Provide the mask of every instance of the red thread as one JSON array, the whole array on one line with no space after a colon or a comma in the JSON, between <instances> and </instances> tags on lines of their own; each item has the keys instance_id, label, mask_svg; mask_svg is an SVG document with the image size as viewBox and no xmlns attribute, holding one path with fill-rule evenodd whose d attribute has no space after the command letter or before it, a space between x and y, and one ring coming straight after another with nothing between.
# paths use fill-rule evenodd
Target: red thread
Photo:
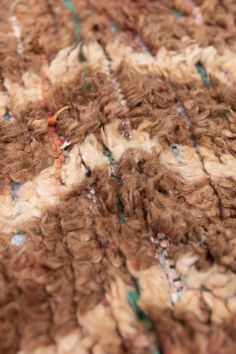
<instances>
[{"instance_id":1,"label":"red thread","mask_svg":"<svg viewBox=\"0 0 236 354\"><path fill-rule=\"evenodd\" d=\"M60 147L64 143L64 139L59 136L57 132L56 125L57 119L60 113L69 108L70 107L66 106L57 111L54 115L48 117L49 136L50 136L53 142L54 148L53 150L55 159L54 165L56 170L55 173L56 184L60 185L63 183L61 179L61 171L62 165L65 160L65 157L63 152Z\"/></svg>"}]
</instances>

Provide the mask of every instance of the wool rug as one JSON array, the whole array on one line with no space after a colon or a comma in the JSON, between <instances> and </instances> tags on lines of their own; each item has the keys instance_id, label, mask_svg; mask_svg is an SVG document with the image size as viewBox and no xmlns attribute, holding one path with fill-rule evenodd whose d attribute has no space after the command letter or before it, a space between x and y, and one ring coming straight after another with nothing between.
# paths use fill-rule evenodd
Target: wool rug
<instances>
[{"instance_id":1,"label":"wool rug","mask_svg":"<svg viewBox=\"0 0 236 354\"><path fill-rule=\"evenodd\" d=\"M232 0L159 0L0 0L0 6L0 318L0 353L9 354L236 354L236 348L236 138L236 94L234 86L236 79L236 3Z\"/></svg>"}]
</instances>

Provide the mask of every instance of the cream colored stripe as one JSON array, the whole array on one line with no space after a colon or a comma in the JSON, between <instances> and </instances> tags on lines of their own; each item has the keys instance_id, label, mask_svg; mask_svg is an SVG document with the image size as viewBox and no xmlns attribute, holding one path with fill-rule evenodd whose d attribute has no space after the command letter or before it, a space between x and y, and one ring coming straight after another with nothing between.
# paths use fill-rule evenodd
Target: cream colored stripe
<instances>
[{"instance_id":1,"label":"cream colored stripe","mask_svg":"<svg viewBox=\"0 0 236 354\"><path fill-rule=\"evenodd\" d=\"M140 73L145 74L149 72L154 72L158 75L163 75L179 82L189 82L192 80L200 80L200 77L196 70L195 66L199 61L204 65L208 73L213 75L225 84L230 84L236 80L236 70L234 64L236 58L236 54L226 48L221 56L213 46L209 46L204 48L200 47L196 44L187 47L180 51L170 51L163 47L153 57L150 53L144 52L136 52L130 47L117 40L117 41L107 44L107 50L113 61L113 70L117 70L118 66L124 61Z\"/></svg>"},{"instance_id":2,"label":"cream colored stripe","mask_svg":"<svg viewBox=\"0 0 236 354\"><path fill-rule=\"evenodd\" d=\"M22 185L18 193L18 199L14 203L8 195L4 195L0 196L0 205L2 205L2 210L0 218L0 230L3 232L10 232L19 230L21 225L33 217L41 218L41 211L46 207L56 205L60 202L60 196L82 182L86 175L86 170L82 162L81 157L86 164L92 171L96 168L106 168L109 174L108 160L103 154L103 146L100 145L94 135L90 134L81 145L75 145L69 154L63 166L61 176L64 185L58 186L55 180L55 166L52 166L42 171L38 176ZM102 134L104 143L112 152L116 161L118 161L124 152L130 148L134 148L151 153L153 149L160 149L159 145L154 140L150 140L148 133L142 131L141 127L131 133L130 140L126 140L120 133L118 129L119 121L116 121L104 127Z\"/></svg>"},{"instance_id":3,"label":"cream colored stripe","mask_svg":"<svg viewBox=\"0 0 236 354\"><path fill-rule=\"evenodd\" d=\"M23 42L22 44L21 37L21 29L17 20L16 16L11 16L9 20L10 20L12 26L12 30L17 42L17 53L20 55L22 55L24 51Z\"/></svg>"},{"instance_id":4,"label":"cream colored stripe","mask_svg":"<svg viewBox=\"0 0 236 354\"><path fill-rule=\"evenodd\" d=\"M43 101L45 92L58 84L65 84L73 80L78 73L83 69L83 65L80 64L78 55L79 51L79 48L68 47L61 50L50 64L51 65L43 65L41 77L32 72L26 72L22 75L23 85L13 82L8 79L5 80L4 84L8 92L8 99L7 103L16 114L22 110L31 102ZM42 78L46 75L48 79L48 83L45 83Z\"/></svg>"},{"instance_id":5,"label":"cream colored stripe","mask_svg":"<svg viewBox=\"0 0 236 354\"><path fill-rule=\"evenodd\" d=\"M219 325L229 318L232 313L236 312L236 275L229 270L224 269L224 267L218 265L214 265L208 271L198 271L196 264L199 257L190 253L182 253L177 261L177 269L184 279L187 289L183 294L176 306L179 308L185 308L185 310L191 312L198 317L200 321L207 322L209 315L213 324Z\"/></svg>"},{"instance_id":6,"label":"cream colored stripe","mask_svg":"<svg viewBox=\"0 0 236 354\"><path fill-rule=\"evenodd\" d=\"M46 207L59 204L60 196L82 182L86 175L86 170L81 161L81 157L86 164L92 171L96 168L103 168L107 166L107 170L109 174L108 162L107 158L103 155L103 147L91 133L81 145L75 145L70 152L62 169L61 177L64 183L62 186L57 186L55 182L55 167L51 166L40 173L33 181L29 181L22 185L18 193L18 200L14 203L8 195L1 195L0 200L1 207L0 226L1 232L10 232L19 230L21 225L32 217L40 218L42 210ZM138 151L143 151L149 154L153 152L160 154L161 162L171 171L178 172L180 176L183 190L189 203L199 203L194 199L204 198L204 195L198 193L188 194L198 188L207 184L207 177L202 169L201 163L196 153L194 148L186 146L177 146L178 154L171 151L171 149L163 149L157 140L151 139L149 135L145 130L145 124L143 123L135 130L131 131L131 136L129 140L125 139L120 133L118 129L119 121L114 121L104 127L101 133L104 144L111 152L116 162L118 162L127 149L135 149L137 161L139 157ZM232 155L226 154L221 154L221 159L222 163L218 161L213 152L205 148L200 147L206 169L214 181L219 182L223 179L227 179L236 181L236 160ZM208 207L205 199L201 207ZM213 209L205 212L214 213Z\"/></svg>"},{"instance_id":7,"label":"cream colored stripe","mask_svg":"<svg viewBox=\"0 0 236 354\"><path fill-rule=\"evenodd\" d=\"M236 69L234 63L236 59L236 54L226 49L221 56L213 46L202 48L196 44L188 47L179 52L169 51L163 47L157 52L156 56L152 56L148 53L135 52L132 48L118 41L116 41L107 45L106 49L112 59L111 63L114 73L120 64L124 61L139 73L144 74L154 72L159 75L163 75L181 83L193 80L201 80L194 65L200 61L205 67L208 73L213 75L225 84L230 84L236 80ZM42 74L47 76L50 82L49 88L53 85L70 82L83 68L84 64L79 63L78 54L79 48L68 47L61 50L53 61L49 65L42 68ZM43 91L44 89L42 79L34 73L26 72L22 77L24 84L23 86L12 82L7 79L5 85L8 91L10 104L17 113L19 108L23 108L31 101L43 100ZM102 49L97 42L84 45L83 50L87 60L86 65L98 71L102 72L109 77L109 73L108 62ZM119 87L116 80L114 84L120 102L124 105L124 99L120 93Z\"/></svg>"},{"instance_id":8,"label":"cream colored stripe","mask_svg":"<svg viewBox=\"0 0 236 354\"><path fill-rule=\"evenodd\" d=\"M121 106L125 109L127 109L127 104L123 94L119 83L115 76L110 71L109 67L113 65L111 61L110 63L106 56L102 47L97 42L93 42L88 45L83 46L83 51L86 58L86 59L91 67L96 70L101 71L109 77L113 85L115 94L116 94L118 102L119 102Z\"/></svg>"}]
</instances>

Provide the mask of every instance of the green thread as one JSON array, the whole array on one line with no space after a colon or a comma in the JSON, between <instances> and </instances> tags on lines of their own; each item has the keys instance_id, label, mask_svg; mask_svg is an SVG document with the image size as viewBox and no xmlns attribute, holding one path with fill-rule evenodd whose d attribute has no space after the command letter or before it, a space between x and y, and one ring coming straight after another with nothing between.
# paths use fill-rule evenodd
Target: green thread
<instances>
[{"instance_id":1,"label":"green thread","mask_svg":"<svg viewBox=\"0 0 236 354\"><path fill-rule=\"evenodd\" d=\"M200 291L209 292L210 291L205 285L201 285L200 287Z\"/></svg>"},{"instance_id":2,"label":"green thread","mask_svg":"<svg viewBox=\"0 0 236 354\"><path fill-rule=\"evenodd\" d=\"M93 88L92 83L89 82L88 81L86 86L88 91L91 92L93 91Z\"/></svg>"},{"instance_id":3,"label":"green thread","mask_svg":"<svg viewBox=\"0 0 236 354\"><path fill-rule=\"evenodd\" d=\"M110 164L114 164L115 162L111 153L106 147L103 152L104 154L108 159Z\"/></svg>"},{"instance_id":4,"label":"green thread","mask_svg":"<svg viewBox=\"0 0 236 354\"><path fill-rule=\"evenodd\" d=\"M171 260L172 258L168 255L164 255L164 258L167 260Z\"/></svg>"},{"instance_id":5,"label":"green thread","mask_svg":"<svg viewBox=\"0 0 236 354\"><path fill-rule=\"evenodd\" d=\"M174 10L173 12L174 16L178 19L182 17L183 17L183 16L182 12L178 10Z\"/></svg>"},{"instance_id":6,"label":"green thread","mask_svg":"<svg viewBox=\"0 0 236 354\"><path fill-rule=\"evenodd\" d=\"M120 31L120 29L117 23L113 20L111 21L112 23L112 27L116 33L119 33Z\"/></svg>"},{"instance_id":7,"label":"green thread","mask_svg":"<svg viewBox=\"0 0 236 354\"><path fill-rule=\"evenodd\" d=\"M138 278L133 277L133 279L135 286L136 291L140 294L141 292L140 284L139 283Z\"/></svg>"},{"instance_id":8,"label":"green thread","mask_svg":"<svg viewBox=\"0 0 236 354\"><path fill-rule=\"evenodd\" d=\"M70 0L64 0L64 3L67 8L73 13L76 14L76 10L74 5L72 1Z\"/></svg>"},{"instance_id":9,"label":"green thread","mask_svg":"<svg viewBox=\"0 0 236 354\"><path fill-rule=\"evenodd\" d=\"M73 0L64 0L65 7L72 13L72 19L75 29L76 37L77 41L80 45L79 58L81 63L84 63L86 60L83 53L83 40L81 34L81 27L79 18L77 15L77 11L72 1ZM86 86L89 92L93 91L93 87L91 83L90 82L86 82ZM89 71L88 67L86 67L83 69L83 73L84 77L88 77L89 75Z\"/></svg>"},{"instance_id":10,"label":"green thread","mask_svg":"<svg viewBox=\"0 0 236 354\"><path fill-rule=\"evenodd\" d=\"M89 75L89 71L88 67L86 67L83 69L83 73L84 77L88 77Z\"/></svg>"},{"instance_id":11,"label":"green thread","mask_svg":"<svg viewBox=\"0 0 236 354\"><path fill-rule=\"evenodd\" d=\"M207 72L205 68L202 63L198 62L200 63L195 64L196 69L199 75L200 75L203 82L207 87L210 87L210 83Z\"/></svg>"},{"instance_id":12,"label":"green thread","mask_svg":"<svg viewBox=\"0 0 236 354\"><path fill-rule=\"evenodd\" d=\"M152 353L155 354L161 354L161 352L159 348L155 349L156 350Z\"/></svg>"},{"instance_id":13,"label":"green thread","mask_svg":"<svg viewBox=\"0 0 236 354\"><path fill-rule=\"evenodd\" d=\"M81 31L80 23L79 18L78 18L76 9L72 1L70 0L64 0L64 3L66 7L72 14L72 19L75 27L76 33L76 38L79 43L82 42Z\"/></svg>"},{"instance_id":14,"label":"green thread","mask_svg":"<svg viewBox=\"0 0 236 354\"><path fill-rule=\"evenodd\" d=\"M140 298L141 292L140 285L138 281L138 279L134 278L133 279L135 286L135 290L128 290L128 301L132 309L136 315L137 319L141 322L143 322L149 325L149 330L155 332L155 329L152 321L148 316L140 307L138 303L138 301ZM161 349L157 347L154 351L153 354L161 354Z\"/></svg>"},{"instance_id":15,"label":"green thread","mask_svg":"<svg viewBox=\"0 0 236 354\"><path fill-rule=\"evenodd\" d=\"M166 236L162 236L164 237L160 237L159 240L161 241L168 240L168 237Z\"/></svg>"},{"instance_id":16,"label":"green thread","mask_svg":"<svg viewBox=\"0 0 236 354\"><path fill-rule=\"evenodd\" d=\"M140 295L137 291L131 290L129 290L128 293L128 301L132 309L136 315L137 319L142 322L150 323L150 320L143 310L139 307L138 303L139 297L140 299Z\"/></svg>"},{"instance_id":17,"label":"green thread","mask_svg":"<svg viewBox=\"0 0 236 354\"><path fill-rule=\"evenodd\" d=\"M139 282L137 278L133 278L134 283L135 287L135 290L128 290L128 301L131 307L139 320L145 322L151 323L150 319L148 317L145 313L140 307L138 303L139 297L140 299L141 291Z\"/></svg>"},{"instance_id":18,"label":"green thread","mask_svg":"<svg viewBox=\"0 0 236 354\"><path fill-rule=\"evenodd\" d=\"M93 88L92 84L89 82L88 81L86 78L90 77L89 76L89 71L88 67L84 67L83 72L83 76L84 76L86 83L87 90L90 92L92 92Z\"/></svg>"},{"instance_id":19,"label":"green thread","mask_svg":"<svg viewBox=\"0 0 236 354\"><path fill-rule=\"evenodd\" d=\"M88 80L84 80L86 81L86 86L88 91L91 92L93 91L93 87L91 82L88 82ZM83 70L83 74L85 79L89 77L89 71L88 67L85 67Z\"/></svg>"},{"instance_id":20,"label":"green thread","mask_svg":"<svg viewBox=\"0 0 236 354\"><path fill-rule=\"evenodd\" d=\"M81 42L82 40L81 34L80 23L77 16L75 15L73 15L73 22L75 27L76 33L76 38L78 42Z\"/></svg>"}]
</instances>

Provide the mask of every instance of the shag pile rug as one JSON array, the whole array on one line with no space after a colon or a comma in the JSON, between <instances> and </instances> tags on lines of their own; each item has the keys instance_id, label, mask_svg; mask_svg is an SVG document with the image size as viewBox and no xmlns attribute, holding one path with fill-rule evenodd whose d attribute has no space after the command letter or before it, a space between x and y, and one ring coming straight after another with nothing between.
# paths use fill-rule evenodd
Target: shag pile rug
<instances>
[{"instance_id":1,"label":"shag pile rug","mask_svg":"<svg viewBox=\"0 0 236 354\"><path fill-rule=\"evenodd\" d=\"M236 4L234 0L161 0L0 0L0 310L0 354L236 354L236 90Z\"/></svg>"}]
</instances>

